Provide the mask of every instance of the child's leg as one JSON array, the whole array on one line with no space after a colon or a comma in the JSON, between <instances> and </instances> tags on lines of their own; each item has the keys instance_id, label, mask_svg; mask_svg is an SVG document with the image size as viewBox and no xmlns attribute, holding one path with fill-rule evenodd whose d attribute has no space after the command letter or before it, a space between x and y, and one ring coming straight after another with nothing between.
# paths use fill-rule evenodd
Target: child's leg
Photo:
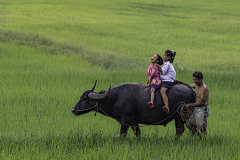
<instances>
[{"instance_id":1,"label":"child's leg","mask_svg":"<svg viewBox=\"0 0 240 160\"><path fill-rule=\"evenodd\" d=\"M151 107L149 108L154 108L154 104L153 104L155 96L155 93L154 93L156 89L155 88L151 88L150 90L151 96L151 101L149 103L148 101L148 105Z\"/></svg>"},{"instance_id":2,"label":"child's leg","mask_svg":"<svg viewBox=\"0 0 240 160\"><path fill-rule=\"evenodd\" d=\"M168 98L166 94L166 92L168 88L162 87L161 88L160 93L161 93L163 100L163 101L165 105L163 108L166 113L169 113Z\"/></svg>"},{"instance_id":3,"label":"child's leg","mask_svg":"<svg viewBox=\"0 0 240 160\"><path fill-rule=\"evenodd\" d=\"M155 96L155 91L156 89L155 88L151 88L150 92L151 94L151 101L153 104Z\"/></svg>"}]
</instances>

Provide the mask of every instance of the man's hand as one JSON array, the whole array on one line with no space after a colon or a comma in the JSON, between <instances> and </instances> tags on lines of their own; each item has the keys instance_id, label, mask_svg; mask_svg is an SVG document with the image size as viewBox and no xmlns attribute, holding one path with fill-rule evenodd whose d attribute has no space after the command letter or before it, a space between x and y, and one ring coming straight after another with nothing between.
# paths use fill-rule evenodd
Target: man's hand
<instances>
[{"instance_id":1,"label":"man's hand","mask_svg":"<svg viewBox=\"0 0 240 160\"><path fill-rule=\"evenodd\" d=\"M174 82L177 84L180 83L178 79L177 81L175 78Z\"/></svg>"},{"instance_id":2,"label":"man's hand","mask_svg":"<svg viewBox=\"0 0 240 160\"><path fill-rule=\"evenodd\" d=\"M191 108L191 105L190 104L186 104L185 106L187 109Z\"/></svg>"}]
</instances>

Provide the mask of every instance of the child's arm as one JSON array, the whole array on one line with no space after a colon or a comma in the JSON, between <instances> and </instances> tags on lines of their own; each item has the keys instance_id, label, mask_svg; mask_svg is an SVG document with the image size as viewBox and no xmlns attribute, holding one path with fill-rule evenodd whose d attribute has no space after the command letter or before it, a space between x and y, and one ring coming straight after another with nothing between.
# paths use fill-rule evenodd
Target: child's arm
<instances>
[{"instance_id":1,"label":"child's arm","mask_svg":"<svg viewBox=\"0 0 240 160\"><path fill-rule=\"evenodd\" d=\"M190 88L195 88L195 85L193 84L190 85L179 80L175 80L175 83L180 83L185 85L189 87Z\"/></svg>"},{"instance_id":2,"label":"child's arm","mask_svg":"<svg viewBox=\"0 0 240 160\"><path fill-rule=\"evenodd\" d=\"M162 67L161 70L162 68L162 75L166 75L167 74L170 67L170 64L169 63L165 63Z\"/></svg>"},{"instance_id":3,"label":"child's arm","mask_svg":"<svg viewBox=\"0 0 240 160\"><path fill-rule=\"evenodd\" d=\"M149 80L149 86L150 86L153 79L152 75Z\"/></svg>"},{"instance_id":4,"label":"child's arm","mask_svg":"<svg viewBox=\"0 0 240 160\"><path fill-rule=\"evenodd\" d=\"M150 79L152 78L149 78L151 75L150 74L151 64L148 68L148 69L146 73L147 77L148 76L148 79L146 84L142 85L145 87L146 87L150 86L151 82Z\"/></svg>"},{"instance_id":5,"label":"child's arm","mask_svg":"<svg viewBox=\"0 0 240 160\"><path fill-rule=\"evenodd\" d=\"M144 87L149 87L152 81L153 77L151 76L152 77L148 78L148 80L146 84L144 84Z\"/></svg>"},{"instance_id":6,"label":"child's arm","mask_svg":"<svg viewBox=\"0 0 240 160\"><path fill-rule=\"evenodd\" d=\"M145 86L146 87L150 86L149 85L150 78L149 80L149 77Z\"/></svg>"}]
</instances>

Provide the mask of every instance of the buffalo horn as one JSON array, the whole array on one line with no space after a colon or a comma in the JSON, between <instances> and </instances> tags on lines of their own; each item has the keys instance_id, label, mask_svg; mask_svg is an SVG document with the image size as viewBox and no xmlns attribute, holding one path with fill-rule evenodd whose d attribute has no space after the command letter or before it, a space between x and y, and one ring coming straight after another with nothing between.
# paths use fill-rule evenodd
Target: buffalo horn
<instances>
[{"instance_id":1,"label":"buffalo horn","mask_svg":"<svg viewBox=\"0 0 240 160\"><path fill-rule=\"evenodd\" d=\"M99 100L104 98L109 94L111 87L111 85L108 90L107 92L106 90L106 92L102 94L91 92L88 94L88 96L90 99Z\"/></svg>"},{"instance_id":2,"label":"buffalo horn","mask_svg":"<svg viewBox=\"0 0 240 160\"><path fill-rule=\"evenodd\" d=\"M95 88L97 80L96 80L94 85L92 89L90 90L93 92Z\"/></svg>"}]
</instances>

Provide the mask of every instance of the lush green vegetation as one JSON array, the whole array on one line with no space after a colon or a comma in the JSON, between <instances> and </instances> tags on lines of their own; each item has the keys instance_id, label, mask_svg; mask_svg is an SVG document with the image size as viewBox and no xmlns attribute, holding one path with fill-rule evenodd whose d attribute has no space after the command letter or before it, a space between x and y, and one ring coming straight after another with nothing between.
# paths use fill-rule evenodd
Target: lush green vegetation
<instances>
[{"instance_id":1,"label":"lush green vegetation","mask_svg":"<svg viewBox=\"0 0 240 160\"><path fill-rule=\"evenodd\" d=\"M59 0L53 1L39 0L33 1L1 0L0 6L0 110L1 123L0 128L0 159L238 159L240 155L239 139L240 129L238 106L239 102L240 57L239 50L239 29L238 1L201 1L195 2L170 0L166 2L153 0L149 1L103 1L81 1L71 0L67 1ZM208 136L206 140L200 140L186 131L180 139L174 140L175 129L173 121L166 126L145 126L141 128L142 132L141 138L136 138L130 129L126 139L119 137L120 124L112 119L99 114L95 117L93 112L75 118L71 112L83 92L92 88L96 79L98 80L96 91L127 82L140 82L145 83L147 79L145 73L152 55L156 53L162 54L167 49L175 49L177 54L174 64L177 74L176 78L192 84L192 72L196 70L202 71L204 75L204 82L208 85L210 92L210 115L208 123Z\"/></svg>"}]
</instances>

